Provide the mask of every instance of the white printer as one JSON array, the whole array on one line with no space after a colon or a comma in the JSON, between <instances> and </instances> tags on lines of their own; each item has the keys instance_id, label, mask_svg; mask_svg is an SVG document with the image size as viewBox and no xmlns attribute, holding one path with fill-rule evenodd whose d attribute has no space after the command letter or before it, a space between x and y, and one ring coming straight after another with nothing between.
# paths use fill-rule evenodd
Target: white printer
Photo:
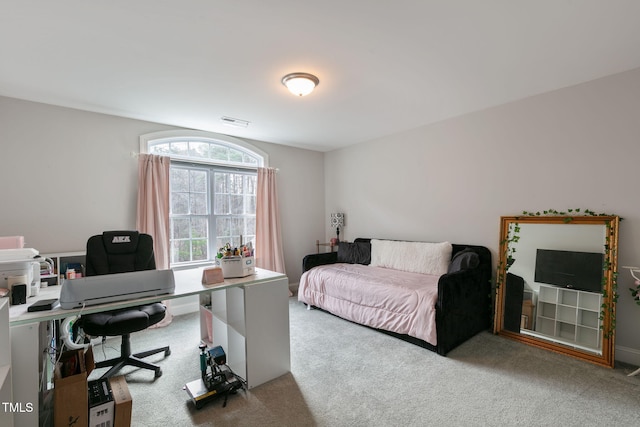
<instances>
[{"instance_id":1,"label":"white printer","mask_svg":"<svg viewBox=\"0 0 640 427\"><path fill-rule=\"evenodd\" d=\"M17 249L0 249L0 288L12 289L13 285L22 284L26 285L26 297L30 296L31 285L39 285L40 279L40 264L38 256L39 252L32 248L21 248Z\"/></svg>"}]
</instances>

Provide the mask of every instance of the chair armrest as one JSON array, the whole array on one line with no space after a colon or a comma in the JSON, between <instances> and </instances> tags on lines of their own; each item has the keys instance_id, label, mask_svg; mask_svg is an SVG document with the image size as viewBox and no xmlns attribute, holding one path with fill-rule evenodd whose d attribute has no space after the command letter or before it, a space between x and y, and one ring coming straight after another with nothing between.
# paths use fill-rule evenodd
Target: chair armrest
<instances>
[{"instance_id":1,"label":"chair armrest","mask_svg":"<svg viewBox=\"0 0 640 427\"><path fill-rule=\"evenodd\" d=\"M314 267L321 265L332 264L337 262L337 252L329 252L327 253L311 254L304 257L303 260L303 273L309 270Z\"/></svg>"}]
</instances>

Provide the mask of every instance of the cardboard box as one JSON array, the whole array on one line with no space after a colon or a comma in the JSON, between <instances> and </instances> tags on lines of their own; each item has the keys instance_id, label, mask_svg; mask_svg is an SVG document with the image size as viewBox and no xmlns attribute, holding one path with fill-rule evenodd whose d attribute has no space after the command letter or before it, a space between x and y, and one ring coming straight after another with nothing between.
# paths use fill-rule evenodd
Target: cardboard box
<instances>
[{"instance_id":1,"label":"cardboard box","mask_svg":"<svg viewBox=\"0 0 640 427\"><path fill-rule=\"evenodd\" d=\"M253 256L249 257L237 256L224 256L226 257L216 259L216 264L222 268L224 278L234 278L245 277L255 273L255 260Z\"/></svg>"},{"instance_id":2,"label":"cardboard box","mask_svg":"<svg viewBox=\"0 0 640 427\"><path fill-rule=\"evenodd\" d=\"M81 426L88 426L88 386L87 377L95 367L92 349L90 346L86 352L82 349L64 352L56 364L54 372L54 426L66 427L70 425Z\"/></svg>"},{"instance_id":3,"label":"cardboard box","mask_svg":"<svg viewBox=\"0 0 640 427\"><path fill-rule=\"evenodd\" d=\"M130 393L124 376L120 375L121 376L111 377L110 382L111 390L115 405L114 422L114 427L130 427L131 423L132 409L132 398Z\"/></svg>"}]
</instances>

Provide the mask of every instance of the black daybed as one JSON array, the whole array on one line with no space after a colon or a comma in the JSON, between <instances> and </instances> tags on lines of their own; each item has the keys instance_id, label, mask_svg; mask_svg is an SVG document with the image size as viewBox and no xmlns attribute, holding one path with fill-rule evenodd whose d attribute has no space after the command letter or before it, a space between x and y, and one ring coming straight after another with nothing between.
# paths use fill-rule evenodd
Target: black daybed
<instances>
[{"instance_id":1,"label":"black daybed","mask_svg":"<svg viewBox=\"0 0 640 427\"><path fill-rule=\"evenodd\" d=\"M488 329L491 323L491 252L483 246L442 243L405 242L360 238L351 243L340 242L338 252L312 254L304 257L298 299L305 304L321 309L348 320L368 326L444 355L481 331ZM412 254L415 259L413 263L405 264L405 253ZM431 297L420 296L421 291L431 286ZM428 318L427 326L414 326ZM429 258L426 268L423 264L425 258ZM431 334L421 331L431 329ZM397 296L399 300L389 302Z\"/></svg>"}]
</instances>

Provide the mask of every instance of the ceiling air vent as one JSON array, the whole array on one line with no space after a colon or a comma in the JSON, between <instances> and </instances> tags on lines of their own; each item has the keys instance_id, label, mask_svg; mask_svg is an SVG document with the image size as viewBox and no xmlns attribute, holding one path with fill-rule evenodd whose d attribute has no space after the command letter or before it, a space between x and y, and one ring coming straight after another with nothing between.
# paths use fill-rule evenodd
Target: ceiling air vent
<instances>
[{"instance_id":1,"label":"ceiling air vent","mask_svg":"<svg viewBox=\"0 0 640 427\"><path fill-rule=\"evenodd\" d=\"M225 125L242 128L247 128L250 122L248 121L234 118L225 116L224 116L220 119Z\"/></svg>"}]
</instances>

